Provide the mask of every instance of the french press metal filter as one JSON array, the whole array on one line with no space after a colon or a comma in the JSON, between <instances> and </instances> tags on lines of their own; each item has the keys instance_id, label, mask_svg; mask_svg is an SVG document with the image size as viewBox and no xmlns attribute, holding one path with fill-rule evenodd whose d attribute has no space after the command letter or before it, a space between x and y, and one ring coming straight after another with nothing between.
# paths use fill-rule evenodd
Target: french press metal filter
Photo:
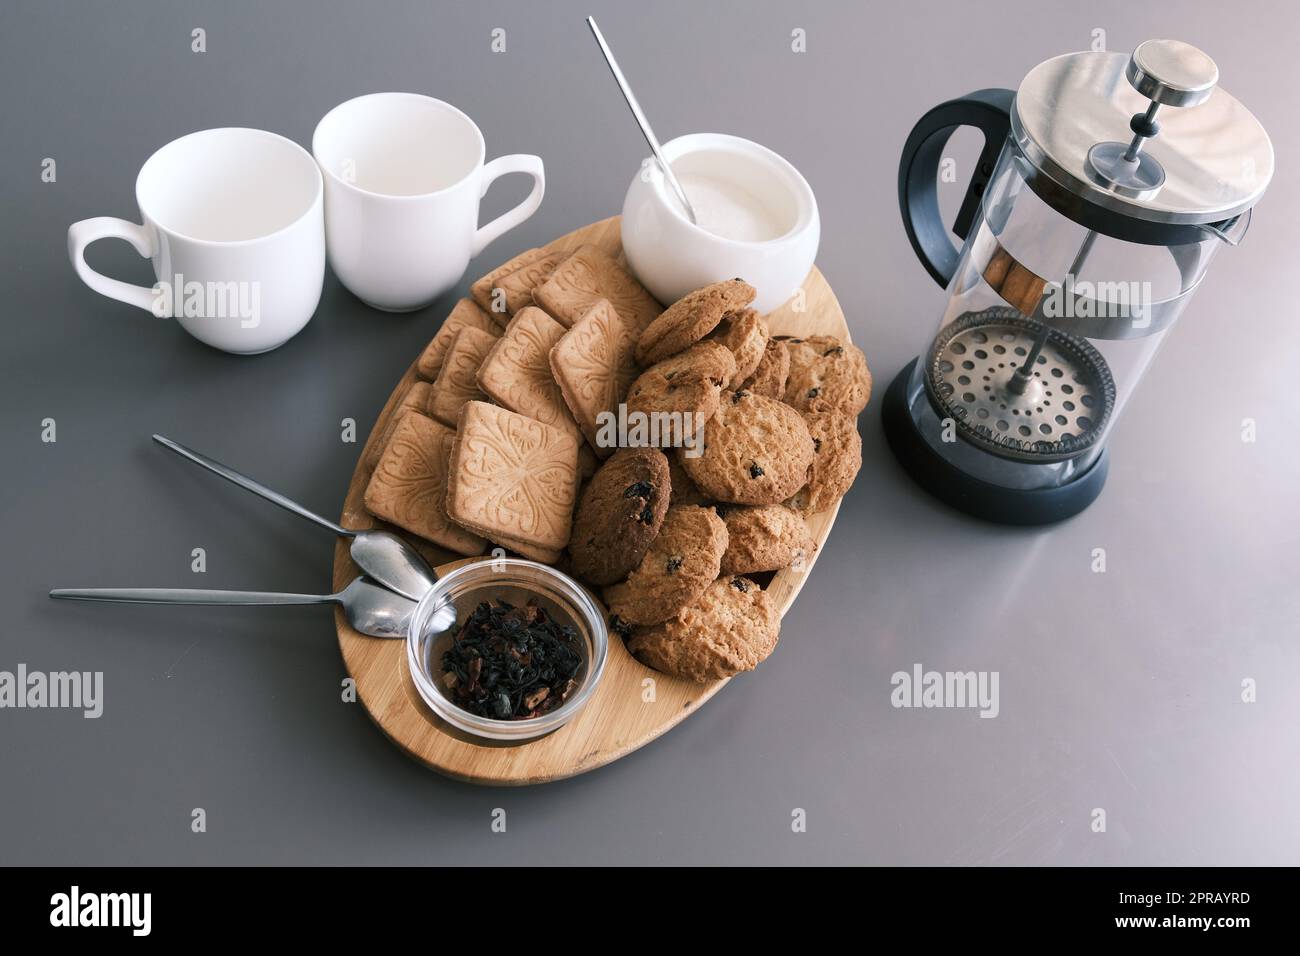
<instances>
[{"instance_id":1,"label":"french press metal filter","mask_svg":"<svg viewBox=\"0 0 1300 956\"><path fill-rule=\"evenodd\" d=\"M921 117L905 143L899 174L900 205L908 237L921 262L950 295L938 332L926 352L895 377L882 404L889 446L915 480L938 497L972 514L1000 522L1032 525L1064 519L1086 508L1098 496L1107 475L1106 439L1141 374L1196 288L1220 244L1238 245L1273 172L1273 147L1257 118L1218 85L1218 69L1210 56L1179 40L1147 40L1132 53L1082 52L1052 58L1031 70L1016 91L989 88L939 105ZM940 217L936 182L948 138L960 125L980 128L986 141L952 230L965 243L957 252Z\"/></svg>"}]
</instances>

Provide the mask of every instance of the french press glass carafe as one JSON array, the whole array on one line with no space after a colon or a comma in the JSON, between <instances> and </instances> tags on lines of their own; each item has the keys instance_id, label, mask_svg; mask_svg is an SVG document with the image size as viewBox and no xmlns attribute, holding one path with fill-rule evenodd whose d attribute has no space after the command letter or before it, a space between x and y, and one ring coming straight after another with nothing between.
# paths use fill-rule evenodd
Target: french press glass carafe
<instances>
[{"instance_id":1,"label":"french press glass carafe","mask_svg":"<svg viewBox=\"0 0 1300 956\"><path fill-rule=\"evenodd\" d=\"M924 115L907 138L900 165L899 200L908 237L921 262L950 295L937 334L927 350L893 380L883 404L886 435L896 456L920 485L964 511L999 522L1041 524L1075 515L1097 498L1107 474L1106 438L1147 364L1195 290L1220 244L1237 245L1273 172L1273 152L1267 133L1249 111L1217 85L1219 71L1209 56L1179 40L1148 40L1131 53L1084 52L1059 56L1034 67L1015 92L990 88L941 104ZM940 217L936 184L946 142L964 124L982 130L986 142L952 230L965 243L958 254Z\"/></svg>"}]
</instances>

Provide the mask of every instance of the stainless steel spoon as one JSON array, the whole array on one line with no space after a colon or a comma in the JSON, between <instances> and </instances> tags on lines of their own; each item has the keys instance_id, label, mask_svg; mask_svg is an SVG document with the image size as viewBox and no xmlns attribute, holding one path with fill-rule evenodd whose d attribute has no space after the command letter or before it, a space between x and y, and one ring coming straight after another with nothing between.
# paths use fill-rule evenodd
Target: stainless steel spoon
<instances>
[{"instance_id":1,"label":"stainless steel spoon","mask_svg":"<svg viewBox=\"0 0 1300 956\"><path fill-rule=\"evenodd\" d=\"M48 592L52 599L144 604L255 606L302 605L335 603L341 606L350 625L361 633L380 638L405 639L416 604L359 576L339 593L326 595L312 595L292 593L198 589L126 588L55 589Z\"/></svg>"},{"instance_id":2,"label":"stainless steel spoon","mask_svg":"<svg viewBox=\"0 0 1300 956\"><path fill-rule=\"evenodd\" d=\"M697 215L686 194L670 165L663 155L659 142L648 120L593 17L587 16L587 22L615 79L647 142L686 213L693 224L698 224Z\"/></svg>"},{"instance_id":3,"label":"stainless steel spoon","mask_svg":"<svg viewBox=\"0 0 1300 956\"><path fill-rule=\"evenodd\" d=\"M155 433L152 439L170 450L239 486L289 511L330 530L338 535L351 538L350 553L354 562L374 580L407 598L418 601L436 581L436 574L419 554L398 536L383 530L354 530L345 528L319 515L252 479L204 455Z\"/></svg>"}]
</instances>

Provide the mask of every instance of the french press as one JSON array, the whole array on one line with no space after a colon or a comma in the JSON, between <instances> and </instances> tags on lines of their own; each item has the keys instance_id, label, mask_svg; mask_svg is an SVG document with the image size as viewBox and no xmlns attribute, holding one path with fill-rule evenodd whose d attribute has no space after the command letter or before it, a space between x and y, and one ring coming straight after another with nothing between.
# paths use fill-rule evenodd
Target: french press
<instances>
[{"instance_id":1,"label":"french press","mask_svg":"<svg viewBox=\"0 0 1300 956\"><path fill-rule=\"evenodd\" d=\"M1108 464L1105 442L1123 406L1222 244L1238 245L1273 172L1273 150L1264 128L1244 106L1218 86L1218 69L1210 56L1179 40L1146 40L1133 53L1083 52L1054 57L1031 70L1016 91L989 88L939 105L921 117L905 143L899 170L899 199L906 232L921 262L949 296L937 334L926 351L894 378L882 406L888 444L913 478L934 495L969 513L1006 524L1041 524L1073 516L1095 500L1105 481ZM986 141L951 231L965 242L957 252L940 217L936 183L946 142L958 126L978 127Z\"/></svg>"}]
</instances>

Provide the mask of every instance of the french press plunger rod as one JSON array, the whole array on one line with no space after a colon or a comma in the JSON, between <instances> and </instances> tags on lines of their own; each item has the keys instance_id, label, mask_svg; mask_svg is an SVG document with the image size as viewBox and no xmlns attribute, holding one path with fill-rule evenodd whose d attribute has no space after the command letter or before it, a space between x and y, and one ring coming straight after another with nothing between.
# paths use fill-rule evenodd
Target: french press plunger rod
<instances>
[{"instance_id":1,"label":"french press plunger rod","mask_svg":"<svg viewBox=\"0 0 1300 956\"><path fill-rule=\"evenodd\" d=\"M1195 47L1176 41L1148 40L1132 53L1126 72L1129 83L1150 101L1146 111L1132 115L1130 125L1133 135L1127 147L1118 142L1097 143L1089 150L1086 162L1101 183L1121 194L1136 199L1153 197L1165 181L1165 173L1159 162L1142 150L1145 141L1158 135L1160 130L1156 115L1162 105L1178 107L1196 106L1208 98L1218 81L1218 69L1213 60ZM1028 356L1007 382L1007 389L1023 396L1039 382L1031 374L1048 336L1046 325L1037 335ZM1097 236L1096 231L1088 230L1066 274L1072 277L1080 276ZM1051 292L1045 289L1032 318L1045 323L1044 306Z\"/></svg>"}]
</instances>

